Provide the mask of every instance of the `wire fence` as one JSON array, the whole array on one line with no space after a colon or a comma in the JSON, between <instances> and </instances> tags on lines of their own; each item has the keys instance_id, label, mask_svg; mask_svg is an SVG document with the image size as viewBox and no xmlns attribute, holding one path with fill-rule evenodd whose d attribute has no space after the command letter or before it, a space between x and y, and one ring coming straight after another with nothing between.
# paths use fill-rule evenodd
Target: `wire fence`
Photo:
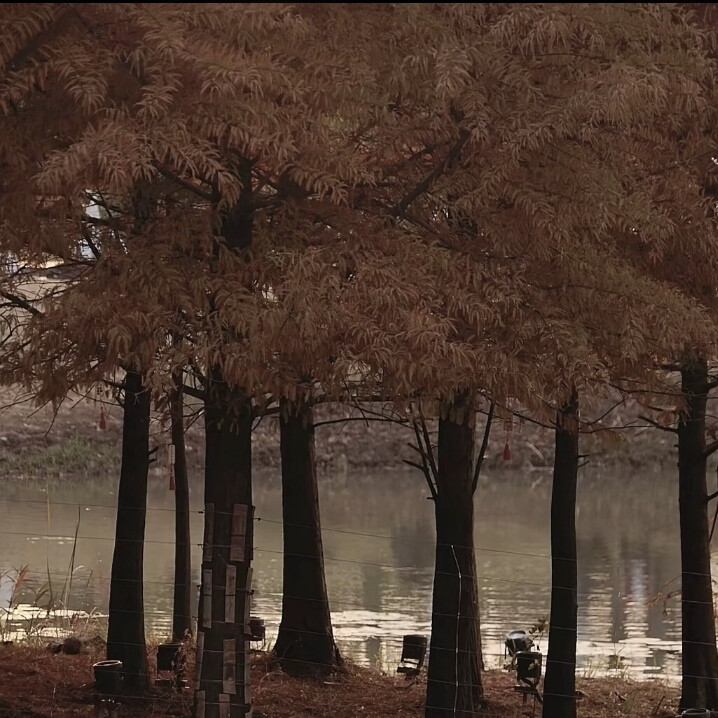
<instances>
[{"instance_id":1,"label":"wire fence","mask_svg":"<svg viewBox=\"0 0 718 718\"><path fill-rule=\"evenodd\" d=\"M411 578L389 596L372 596L366 586L343 587L336 591L329 580L330 601L336 638L342 652L361 664L368 664L388 670L395 669L401 654L402 636L408 633L429 633L433 617L457 619L455 615L432 612L430 593L434 567L403 564L396 561L341 555L340 549L329 547L323 556L329 577L349 572L354 582L358 571L380 571L375 583L404 575ZM602 674L641 677L656 675L671 679L678 675L680 645L677 624L671 624L662 635L650 635L646 627L648 611L662 612L663 604L650 608L647 596L642 607L634 601L631 610L640 614L635 626L628 626L619 637L603 618L600 632L590 625L597 593L594 586L584 584L578 595L581 611L578 632L578 672L584 675ZM499 570L487 571L477 570L476 577L482 596L482 635L484 642L484 660L487 667L500 667L506 659L503 643L506 631L528 627L547 616L550 581L501 574ZM41 514L43 505L78 510L78 526L66 523L61 531L53 530L49 519L44 532L0 527L0 543L4 535L71 549L104 546L106 552L115 540L112 516L116 508L112 504L64 502L46 499L5 499L2 503L34 505ZM52 566L28 568L24 573L25 588L19 599L31 601L32 593L48 583L55 583L53 594L71 609L85 609L88 619L101 621L106 615L107 590L110 579L108 561L105 570L76 564L68 574L68 562L53 557ZM253 611L266 618L270 634L277 629L281 613L282 591L276 580L285 550L268 543L258 530L255 548L255 571ZM172 576L145 573L147 604L144 615L151 633L163 634L171 626ZM323 534L342 536L356 546L368 541L421 546L431 552L436 542L405 535L352 530L344 527L324 526ZM550 577L550 555L542 552L482 545L476 546L477 559L487 555L497 566L502 557L523 559L528 565L542 564L544 574ZM108 520L101 531L85 531L82 526L82 510L107 512ZM171 557L174 540L149 537L145 541L148 556L158 552ZM523 596L518 612L515 605L502 607L494 594L498 585L505 595ZM174 513L174 508L148 507L148 525L152 527L153 517ZM279 528L282 522L268 515L254 517L259 529L263 525ZM28 619L40 624L44 619L36 613L26 620L20 610L9 622L19 624ZM664 605L677 615L680 605L679 597ZM195 521L202 521L203 510L194 508L191 513ZM291 552L291 556L310 560L317 557ZM196 596L199 573L196 569L192 589ZM274 567L272 581L265 581L269 567ZM539 645L546 647L547 636L538 637ZM198 554L202 544L193 543L193 551Z\"/></svg>"}]
</instances>

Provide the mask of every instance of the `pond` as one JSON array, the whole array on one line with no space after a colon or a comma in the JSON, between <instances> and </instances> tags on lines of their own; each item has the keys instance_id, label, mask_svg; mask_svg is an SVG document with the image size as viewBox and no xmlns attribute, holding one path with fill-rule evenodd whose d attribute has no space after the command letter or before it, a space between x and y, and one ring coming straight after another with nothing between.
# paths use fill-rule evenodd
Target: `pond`
<instances>
[{"instance_id":1,"label":"pond","mask_svg":"<svg viewBox=\"0 0 718 718\"><path fill-rule=\"evenodd\" d=\"M618 471L584 475L580 481L578 510L579 598L578 658L580 675L598 675L612 671L638 678L676 678L680 670L680 599L669 594L680 586L676 476L670 474L644 476ZM428 633L433 559L433 515L423 478L416 473L388 470L370 475L340 471L320 476L320 490L327 578L335 636L342 652L356 662L395 671L404 633ZM69 610L104 613L107 609L114 529L116 478L86 480L54 480L48 483L6 481L0 503L3 518L0 533L0 606L13 588L8 577L27 566L16 601L45 606L51 598ZM476 537L483 637L486 667L499 667L504 661L503 639L508 630L529 627L548 615L550 594L549 527L550 473L544 470L518 476L503 473L484 476L476 498ZM145 559L147 633L159 639L167 637L171 625L174 517L172 510L174 498L163 475L151 478ZM256 534L253 613L266 619L269 642L276 633L281 609L282 550L280 487L277 473L261 472L255 476ZM196 476L192 488L192 541L202 541L202 480ZM43 614L29 613L12 625L43 631ZM199 546L193 550L193 575L199 583ZM64 618L75 630L87 617ZM546 651L546 636L538 644Z\"/></svg>"}]
</instances>

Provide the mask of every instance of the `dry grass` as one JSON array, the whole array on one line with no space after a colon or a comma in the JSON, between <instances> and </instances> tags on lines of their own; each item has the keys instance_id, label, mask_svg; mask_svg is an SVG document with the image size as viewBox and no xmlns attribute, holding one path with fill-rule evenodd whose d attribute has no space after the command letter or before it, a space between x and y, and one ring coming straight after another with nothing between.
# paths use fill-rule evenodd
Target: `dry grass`
<instances>
[{"instance_id":1,"label":"dry grass","mask_svg":"<svg viewBox=\"0 0 718 718\"><path fill-rule=\"evenodd\" d=\"M258 656L254 663L252 674L255 716L265 715L269 718L420 718L423 714L425 684L423 680L410 682L367 669L351 666L346 673L325 681L293 679L274 669L264 656ZM54 655L40 649L23 646L0 647L0 718L78 718L92 715L92 663L105 657L101 655ZM618 679L601 678L579 680L580 696L578 714L580 718L666 718L675 714L672 709L677 701L677 689L654 682L633 683ZM487 704L476 718L522 718L533 715L533 703L522 704L521 697L513 691L513 676L500 671L491 671L484 674ZM148 698L126 703L119 714L123 718L139 718L189 716L191 711L191 693L181 696L156 691ZM534 716L540 717L541 711L537 704Z\"/></svg>"}]
</instances>

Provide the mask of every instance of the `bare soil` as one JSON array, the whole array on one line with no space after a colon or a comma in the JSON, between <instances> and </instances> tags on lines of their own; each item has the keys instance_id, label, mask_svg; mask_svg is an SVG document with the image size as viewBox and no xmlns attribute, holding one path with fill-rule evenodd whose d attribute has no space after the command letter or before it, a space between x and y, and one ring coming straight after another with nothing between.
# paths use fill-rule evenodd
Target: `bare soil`
<instances>
[{"instance_id":1,"label":"bare soil","mask_svg":"<svg viewBox=\"0 0 718 718\"><path fill-rule=\"evenodd\" d=\"M420 718L423 714L425 684L423 679L410 682L372 670L350 666L346 672L325 681L294 679L274 669L265 654L257 654L252 671L252 697L256 718ZM0 718L78 718L92 715L94 694L91 663L104 657L101 653L76 655L52 654L42 648L26 646L0 646ZM677 689L654 682L632 683L619 678L579 679L578 718L667 718L676 715L673 709L678 700ZM513 691L513 676L503 671L488 671L484 676L487 702L476 718L516 718L541 714L540 705L534 707L531 701L523 704L520 695ZM191 687L182 695L156 690L149 698L124 700L119 714L121 718L142 718L191 715Z\"/></svg>"}]
</instances>

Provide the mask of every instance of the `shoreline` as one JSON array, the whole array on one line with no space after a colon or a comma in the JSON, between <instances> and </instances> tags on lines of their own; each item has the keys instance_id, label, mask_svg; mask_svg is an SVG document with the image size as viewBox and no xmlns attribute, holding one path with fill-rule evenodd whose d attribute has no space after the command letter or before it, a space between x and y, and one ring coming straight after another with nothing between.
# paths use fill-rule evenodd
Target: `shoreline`
<instances>
[{"instance_id":1,"label":"shoreline","mask_svg":"<svg viewBox=\"0 0 718 718\"><path fill-rule=\"evenodd\" d=\"M122 409L116 405L103 405L105 430L100 429L100 402L78 396L63 403L55 415L49 406L36 408L29 402L14 403L12 387L0 389L0 469L6 477L16 479L96 474L116 475L119 470L122 427ZM340 474L350 471L408 470L402 459L414 458L407 445L414 438L407 426L388 422L363 422L356 411L349 422L327 424L351 411L335 404L316 407L316 457L319 470ZM582 451L591 470L615 471L663 471L675 466L677 460L671 439L666 433L651 428L617 429L612 432L602 432L601 437L586 435L582 440ZM553 433L548 429L528 423L517 423L509 435L498 422L492 429L485 462L485 474L523 473L533 482L549 478L553 457ZM257 471L279 470L279 435L274 417L260 422L253 435L253 465ZM185 412L188 429L186 435L188 466L193 473L201 472L204 462L204 436L198 401L188 399ZM150 444L161 448L151 473L164 471L164 447L169 441L168 426L153 418ZM506 438L510 440L511 460L503 460ZM627 409L624 417L617 416L616 421L630 418Z\"/></svg>"}]
</instances>

